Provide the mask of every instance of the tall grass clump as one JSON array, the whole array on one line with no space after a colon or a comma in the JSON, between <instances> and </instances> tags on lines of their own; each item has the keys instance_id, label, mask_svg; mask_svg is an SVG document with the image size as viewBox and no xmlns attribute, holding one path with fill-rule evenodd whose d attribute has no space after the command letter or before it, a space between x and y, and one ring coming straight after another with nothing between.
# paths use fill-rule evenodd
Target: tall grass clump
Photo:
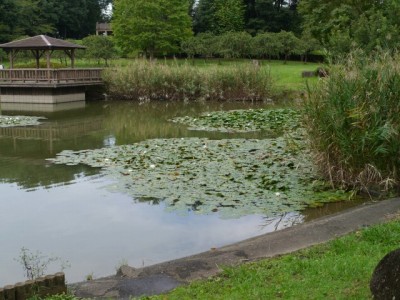
<instances>
[{"instance_id":1,"label":"tall grass clump","mask_svg":"<svg viewBox=\"0 0 400 300\"><path fill-rule=\"evenodd\" d=\"M321 80L314 88L309 90L305 105L305 118L311 144L319 170L333 185L366 191L371 195L385 195L389 192L399 192L400 153L400 55L396 53L381 53L371 56L367 56L360 52L354 52L339 64L331 66L329 77Z\"/></svg>"},{"instance_id":2,"label":"tall grass clump","mask_svg":"<svg viewBox=\"0 0 400 300\"><path fill-rule=\"evenodd\" d=\"M110 69L105 70L104 77L109 95L113 98L117 99L144 100L250 100L254 101L259 100L265 100L271 97L272 89L272 83L268 68L265 67L261 68L250 63L246 65L219 66L217 65L204 68L199 68L188 63L180 64L169 64L154 62L143 60L135 60L129 66Z\"/></svg>"}]
</instances>

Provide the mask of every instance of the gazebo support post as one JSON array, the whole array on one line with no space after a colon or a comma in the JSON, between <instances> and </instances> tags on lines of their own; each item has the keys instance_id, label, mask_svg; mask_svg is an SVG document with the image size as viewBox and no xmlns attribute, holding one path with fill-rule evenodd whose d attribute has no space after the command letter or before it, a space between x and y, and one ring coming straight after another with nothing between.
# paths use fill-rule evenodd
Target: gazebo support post
<instances>
[{"instance_id":1,"label":"gazebo support post","mask_svg":"<svg viewBox=\"0 0 400 300\"><path fill-rule=\"evenodd\" d=\"M14 54L13 56L14 50L12 49L9 53L10 69L13 69L14 67Z\"/></svg>"},{"instance_id":2,"label":"gazebo support post","mask_svg":"<svg viewBox=\"0 0 400 300\"><path fill-rule=\"evenodd\" d=\"M74 68L75 66L75 49L71 49L71 68Z\"/></svg>"},{"instance_id":3,"label":"gazebo support post","mask_svg":"<svg viewBox=\"0 0 400 300\"><path fill-rule=\"evenodd\" d=\"M47 69L50 69L51 67L51 55L50 50L46 50L46 55Z\"/></svg>"},{"instance_id":4,"label":"gazebo support post","mask_svg":"<svg viewBox=\"0 0 400 300\"><path fill-rule=\"evenodd\" d=\"M70 49L72 50L64 50L64 51L69 58L70 58L71 64L71 68L74 68L75 66L75 49Z\"/></svg>"},{"instance_id":5,"label":"gazebo support post","mask_svg":"<svg viewBox=\"0 0 400 300\"><path fill-rule=\"evenodd\" d=\"M32 53L35 59L36 63L36 68L39 69L40 65L40 59L39 50L31 50Z\"/></svg>"}]
</instances>

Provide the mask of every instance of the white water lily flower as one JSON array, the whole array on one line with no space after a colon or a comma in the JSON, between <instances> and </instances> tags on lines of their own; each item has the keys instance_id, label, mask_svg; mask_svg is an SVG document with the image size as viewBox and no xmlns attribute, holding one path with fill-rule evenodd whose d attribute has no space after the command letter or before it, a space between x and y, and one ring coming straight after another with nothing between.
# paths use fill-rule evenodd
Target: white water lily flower
<instances>
[{"instance_id":1,"label":"white water lily flower","mask_svg":"<svg viewBox=\"0 0 400 300\"><path fill-rule=\"evenodd\" d=\"M275 195L279 197L281 194L282 193L276 192Z\"/></svg>"},{"instance_id":2,"label":"white water lily flower","mask_svg":"<svg viewBox=\"0 0 400 300\"><path fill-rule=\"evenodd\" d=\"M152 163L149 167L152 169L154 169L156 166L153 164Z\"/></svg>"}]
</instances>

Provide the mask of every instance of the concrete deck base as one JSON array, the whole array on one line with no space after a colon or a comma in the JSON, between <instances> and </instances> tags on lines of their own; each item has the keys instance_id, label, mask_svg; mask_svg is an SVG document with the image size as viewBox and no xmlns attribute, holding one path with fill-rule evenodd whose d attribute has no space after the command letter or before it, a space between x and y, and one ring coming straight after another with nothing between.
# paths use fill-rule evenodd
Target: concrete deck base
<instances>
[{"instance_id":1,"label":"concrete deck base","mask_svg":"<svg viewBox=\"0 0 400 300\"><path fill-rule=\"evenodd\" d=\"M67 102L85 101L85 87L71 87L49 88L14 87L2 87L0 91L0 103L11 103L48 104L69 103Z\"/></svg>"}]
</instances>

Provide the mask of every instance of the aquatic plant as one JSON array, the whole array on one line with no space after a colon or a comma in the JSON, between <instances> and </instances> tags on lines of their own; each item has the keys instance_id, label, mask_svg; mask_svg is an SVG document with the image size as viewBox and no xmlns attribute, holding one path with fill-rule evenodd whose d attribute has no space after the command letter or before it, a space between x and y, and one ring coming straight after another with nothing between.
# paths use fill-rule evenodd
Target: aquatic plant
<instances>
[{"instance_id":1,"label":"aquatic plant","mask_svg":"<svg viewBox=\"0 0 400 300\"><path fill-rule=\"evenodd\" d=\"M282 132L292 131L300 127L300 112L293 109L251 109L249 110L215 111L202 114L197 117L192 117L188 116L182 117L176 117L170 120L173 122L188 125L190 130L202 130L228 132L239 132L262 131L269 133L282 134Z\"/></svg>"},{"instance_id":2,"label":"aquatic plant","mask_svg":"<svg viewBox=\"0 0 400 300\"><path fill-rule=\"evenodd\" d=\"M38 125L40 124L39 120L44 119L46 119L44 117L24 116L10 116L0 115L0 128L4 127L27 126Z\"/></svg>"},{"instance_id":3,"label":"aquatic plant","mask_svg":"<svg viewBox=\"0 0 400 300\"><path fill-rule=\"evenodd\" d=\"M312 185L315 180L313 166L303 143L304 138L300 132L295 132L290 136L282 136L274 139L256 140L237 139L219 140L212 140L196 138L174 139L153 139L130 145L117 146L93 150L71 151L64 151L58 154L56 158L49 159L55 163L71 165L84 164L94 167L101 167L102 173L115 179L114 184L108 189L131 194L138 201L152 201L157 204L162 200L168 210L176 210L183 213L189 210L203 214L218 212L224 217L236 217L249 214L260 214L271 216L299 210L325 202L342 200L348 197L341 191L326 190L319 185Z\"/></svg>"}]
</instances>

